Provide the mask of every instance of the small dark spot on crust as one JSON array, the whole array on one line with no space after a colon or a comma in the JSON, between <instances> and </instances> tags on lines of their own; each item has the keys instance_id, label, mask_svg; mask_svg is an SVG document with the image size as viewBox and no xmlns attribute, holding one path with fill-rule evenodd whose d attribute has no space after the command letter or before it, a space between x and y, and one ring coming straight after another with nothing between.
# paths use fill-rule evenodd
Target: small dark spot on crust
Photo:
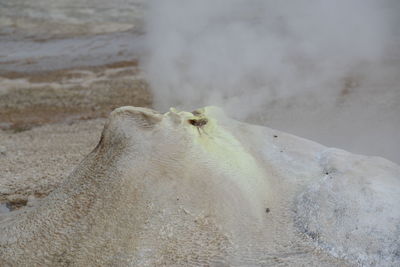
<instances>
[{"instance_id":1,"label":"small dark spot on crust","mask_svg":"<svg viewBox=\"0 0 400 267\"><path fill-rule=\"evenodd\" d=\"M319 237L319 233L310 231L306 233L312 238L310 239L317 240Z\"/></svg>"},{"instance_id":2,"label":"small dark spot on crust","mask_svg":"<svg viewBox=\"0 0 400 267\"><path fill-rule=\"evenodd\" d=\"M206 118L202 118L200 119L189 119L188 122L192 125L197 127L201 127L207 124L208 120Z\"/></svg>"},{"instance_id":3,"label":"small dark spot on crust","mask_svg":"<svg viewBox=\"0 0 400 267\"><path fill-rule=\"evenodd\" d=\"M265 212L266 210L266 213L268 213L270 212L270 208L266 208Z\"/></svg>"},{"instance_id":4,"label":"small dark spot on crust","mask_svg":"<svg viewBox=\"0 0 400 267\"><path fill-rule=\"evenodd\" d=\"M275 138L276 138L279 136L277 135L272 136Z\"/></svg>"},{"instance_id":5,"label":"small dark spot on crust","mask_svg":"<svg viewBox=\"0 0 400 267\"><path fill-rule=\"evenodd\" d=\"M329 175L329 172L324 173L327 175Z\"/></svg>"}]
</instances>

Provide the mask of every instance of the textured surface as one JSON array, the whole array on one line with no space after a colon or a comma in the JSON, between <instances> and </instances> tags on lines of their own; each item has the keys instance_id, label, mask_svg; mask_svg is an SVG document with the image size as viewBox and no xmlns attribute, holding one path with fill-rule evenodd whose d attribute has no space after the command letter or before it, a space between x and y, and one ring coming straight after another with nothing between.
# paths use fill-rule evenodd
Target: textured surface
<instances>
[{"instance_id":1,"label":"textured surface","mask_svg":"<svg viewBox=\"0 0 400 267\"><path fill-rule=\"evenodd\" d=\"M29 197L36 197L40 198L47 195L50 192L65 178L69 175L77 164L91 151L98 141L104 123L104 119L99 119L95 120L82 121L67 123L62 123L44 126L21 132L0 131L0 144L2 152L0 155L0 164L1 168L0 179L0 202L15 202L28 201Z\"/></svg>"},{"instance_id":2,"label":"textured surface","mask_svg":"<svg viewBox=\"0 0 400 267\"><path fill-rule=\"evenodd\" d=\"M131 60L94 67L80 67L73 69L67 69L32 73L12 72L0 74L0 129L25 130L33 126L57 122L100 117L104 117L115 108L122 105L149 106L151 102L151 96L146 83L141 76L136 60Z\"/></svg>"},{"instance_id":3,"label":"textured surface","mask_svg":"<svg viewBox=\"0 0 400 267\"><path fill-rule=\"evenodd\" d=\"M193 113L172 111L163 115L147 109L126 107L118 109L112 113L103 131L100 143L60 185L48 196L31 205L2 215L0 242L0 261L2 265L21 266L69 266L131 266L174 265L251 266L274 265L343 266L361 263L365 265L399 265L397 239L379 240L380 236L397 236L399 231L394 222L399 220L400 215L395 205L399 200L399 166L383 159L356 156L340 150L333 149L271 129L242 123L228 119L216 108L206 108ZM327 193L336 194L341 201L319 198L325 194L327 176L336 177L331 183L339 189ZM345 216L332 216L333 203L352 211ZM359 203L354 203L352 192L356 192ZM348 226L359 225L357 233ZM369 189L370 194L357 194ZM375 209L366 209L366 202Z\"/></svg>"}]
</instances>

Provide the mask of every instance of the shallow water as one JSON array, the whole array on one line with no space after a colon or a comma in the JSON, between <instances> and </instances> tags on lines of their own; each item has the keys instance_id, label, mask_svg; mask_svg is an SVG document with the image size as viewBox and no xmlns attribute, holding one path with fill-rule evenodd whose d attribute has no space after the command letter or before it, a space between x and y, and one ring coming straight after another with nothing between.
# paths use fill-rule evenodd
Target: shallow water
<instances>
[{"instance_id":1,"label":"shallow water","mask_svg":"<svg viewBox=\"0 0 400 267\"><path fill-rule=\"evenodd\" d=\"M81 36L62 39L49 39L43 42L23 39L21 40L12 40L7 36L0 37L0 72L11 71L42 71L69 68L81 66L88 66L101 65L109 63L133 58L138 55L134 52L138 49L138 41L139 37L133 32L118 32L99 35Z\"/></svg>"},{"instance_id":2,"label":"shallow water","mask_svg":"<svg viewBox=\"0 0 400 267\"><path fill-rule=\"evenodd\" d=\"M0 215L2 213L6 213L10 212L10 210L7 206L6 204L0 204Z\"/></svg>"},{"instance_id":3,"label":"shallow water","mask_svg":"<svg viewBox=\"0 0 400 267\"><path fill-rule=\"evenodd\" d=\"M79 66L87 66L100 65L135 57L134 51L138 48L138 35L141 30L142 6L142 1L138 0L130 1L119 0L114 2L89 0L83 1L53 1L41 0L32 2L23 0L12 1L0 0L0 72L9 71L39 71L69 68Z\"/></svg>"},{"instance_id":4,"label":"shallow water","mask_svg":"<svg viewBox=\"0 0 400 267\"><path fill-rule=\"evenodd\" d=\"M74 0L70 1L56 0L39 0L35 1L23 0L16 0L12 1L4 0L0 0L0 33L7 34L12 32L17 33L24 33L29 36L32 36L44 34L48 35L63 34L84 34L119 31L125 29L128 25L132 26L136 25L142 16L142 12L143 0L117 0L112 2L104 0Z\"/></svg>"}]
</instances>

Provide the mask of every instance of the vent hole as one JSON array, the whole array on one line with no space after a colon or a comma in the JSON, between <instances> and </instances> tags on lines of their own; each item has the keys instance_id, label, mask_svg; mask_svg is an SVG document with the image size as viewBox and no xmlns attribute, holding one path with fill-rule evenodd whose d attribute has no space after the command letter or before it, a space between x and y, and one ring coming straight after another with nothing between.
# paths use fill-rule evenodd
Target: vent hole
<instances>
[{"instance_id":1,"label":"vent hole","mask_svg":"<svg viewBox=\"0 0 400 267\"><path fill-rule=\"evenodd\" d=\"M199 119L191 119L187 121L192 125L197 127L201 127L207 124L208 120L206 118L203 118Z\"/></svg>"}]
</instances>

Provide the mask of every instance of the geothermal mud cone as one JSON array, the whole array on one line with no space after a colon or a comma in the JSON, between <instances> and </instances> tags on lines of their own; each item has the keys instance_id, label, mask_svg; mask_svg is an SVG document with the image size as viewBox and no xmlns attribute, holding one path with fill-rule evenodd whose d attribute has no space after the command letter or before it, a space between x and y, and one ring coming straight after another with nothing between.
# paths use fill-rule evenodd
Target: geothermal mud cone
<instances>
[{"instance_id":1,"label":"geothermal mud cone","mask_svg":"<svg viewBox=\"0 0 400 267\"><path fill-rule=\"evenodd\" d=\"M341 266L356 263L367 265L395 265L400 262L398 244L400 212L397 206L400 198L400 167L382 158L368 158L333 149L271 129L242 123L229 119L219 108L209 107L191 112L181 112L173 109L163 115L147 108L123 107L112 112L104 128L100 142L60 187L34 207L11 212L0 221L0 266L107 266L202 265L269 265L276 264Z\"/></svg>"}]
</instances>

